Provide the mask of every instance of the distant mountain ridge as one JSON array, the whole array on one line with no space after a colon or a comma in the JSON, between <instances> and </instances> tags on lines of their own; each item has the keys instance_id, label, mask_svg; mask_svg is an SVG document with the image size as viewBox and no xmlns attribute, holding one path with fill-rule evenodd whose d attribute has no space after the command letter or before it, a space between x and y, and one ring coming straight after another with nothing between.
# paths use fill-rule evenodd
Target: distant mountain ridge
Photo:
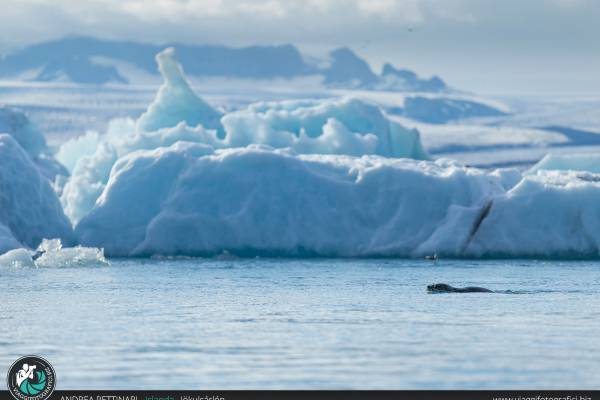
<instances>
[{"instance_id":1,"label":"distant mountain ridge","mask_svg":"<svg viewBox=\"0 0 600 400\"><path fill-rule=\"evenodd\" d=\"M439 78L421 79L414 72L407 70L398 70L389 64L385 66L381 75L375 74L367 62L347 48L334 49L329 55L328 66L317 67L308 63L294 45L256 46L237 48L215 45L184 45L173 43L162 45L144 44L135 42L102 40L88 37L68 37L63 39L41 43L29 46L0 58L0 78L4 79L27 76L27 80L42 81L68 81L87 84L128 83L127 77L122 74L116 66L105 62L98 62L98 59L125 62L149 74L158 75L154 58L156 54L166 47L176 48L178 58L189 75L199 77L221 77L259 79L291 78L314 75L322 75L325 86L342 88L373 89L404 91L425 91L436 92L448 90L446 84Z\"/></svg>"}]
</instances>

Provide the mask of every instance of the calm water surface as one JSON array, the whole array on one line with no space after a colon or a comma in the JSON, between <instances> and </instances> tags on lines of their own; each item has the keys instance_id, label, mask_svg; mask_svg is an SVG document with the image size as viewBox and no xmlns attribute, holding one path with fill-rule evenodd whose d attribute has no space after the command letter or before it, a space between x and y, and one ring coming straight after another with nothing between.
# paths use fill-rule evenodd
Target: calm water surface
<instances>
[{"instance_id":1,"label":"calm water surface","mask_svg":"<svg viewBox=\"0 0 600 400\"><path fill-rule=\"evenodd\" d=\"M16 269L0 268L0 376L4 376L9 365L21 355L36 354L47 358L56 368L59 389L92 388L154 388L199 389L267 388L400 388L404 389L453 388L600 388L600 262L477 261L353 260L193 260L112 260L110 268ZM525 291L521 294L426 294L425 285L441 281L456 285L477 285L499 290Z\"/></svg>"}]
</instances>

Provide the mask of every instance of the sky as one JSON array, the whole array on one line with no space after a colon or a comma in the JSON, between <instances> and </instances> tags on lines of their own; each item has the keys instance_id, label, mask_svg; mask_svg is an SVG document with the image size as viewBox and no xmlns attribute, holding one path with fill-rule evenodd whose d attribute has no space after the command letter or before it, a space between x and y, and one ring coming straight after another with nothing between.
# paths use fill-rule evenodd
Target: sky
<instances>
[{"instance_id":1,"label":"sky","mask_svg":"<svg viewBox=\"0 0 600 400\"><path fill-rule=\"evenodd\" d=\"M368 61L377 72L387 60L397 66L410 68L425 76L437 74L457 88L488 94L599 94L600 87L600 0L152 0L3 0L0 16L0 53L6 53L25 45L70 35L94 36L107 39L123 39L155 43L174 42L239 46L254 44L295 44L308 54L320 57L333 48L347 45Z\"/></svg>"}]
</instances>

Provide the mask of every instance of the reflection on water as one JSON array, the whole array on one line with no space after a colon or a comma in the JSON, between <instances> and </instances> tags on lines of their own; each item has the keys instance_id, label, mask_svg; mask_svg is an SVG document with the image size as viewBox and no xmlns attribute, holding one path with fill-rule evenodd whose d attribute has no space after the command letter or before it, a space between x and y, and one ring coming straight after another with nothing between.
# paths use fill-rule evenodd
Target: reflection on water
<instances>
[{"instance_id":1,"label":"reflection on water","mask_svg":"<svg viewBox=\"0 0 600 400\"><path fill-rule=\"evenodd\" d=\"M600 264L596 262L477 261L441 260L436 263L410 260L112 260L109 268L0 269L0 376L19 355L38 354L50 360L58 375L58 388L187 388L191 389L272 388L596 388L600 378L600 351L597 344L600 325ZM426 284L445 282L455 286L480 286L508 293L426 294Z\"/></svg>"}]
</instances>

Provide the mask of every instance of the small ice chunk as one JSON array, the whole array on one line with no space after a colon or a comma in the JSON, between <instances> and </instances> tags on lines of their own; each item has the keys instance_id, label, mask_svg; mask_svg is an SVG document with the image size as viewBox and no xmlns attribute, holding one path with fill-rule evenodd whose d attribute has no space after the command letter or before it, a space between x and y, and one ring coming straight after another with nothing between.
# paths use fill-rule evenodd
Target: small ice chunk
<instances>
[{"instance_id":1,"label":"small ice chunk","mask_svg":"<svg viewBox=\"0 0 600 400\"><path fill-rule=\"evenodd\" d=\"M99 267L108 266L109 262L105 259L103 249L90 247L78 247L66 248L55 251L50 251L45 253L35 261L35 266L45 268L70 267Z\"/></svg>"},{"instance_id":2,"label":"small ice chunk","mask_svg":"<svg viewBox=\"0 0 600 400\"><path fill-rule=\"evenodd\" d=\"M9 251L4 254L0 255L0 267L22 268L25 267L34 267L36 266L32 258L34 252L30 250L23 248L18 248L13 250Z\"/></svg>"},{"instance_id":3,"label":"small ice chunk","mask_svg":"<svg viewBox=\"0 0 600 400\"><path fill-rule=\"evenodd\" d=\"M97 267L108 266L109 262L105 259L103 249L90 247L79 247L63 248L60 239L45 239L35 251L23 248L18 248L10 251L0 256L0 267L10 267L14 268L31 267L45 268L68 267Z\"/></svg>"},{"instance_id":4,"label":"small ice chunk","mask_svg":"<svg viewBox=\"0 0 600 400\"><path fill-rule=\"evenodd\" d=\"M36 254L42 254L35 261L35 266L48 268L59 267L100 267L110 265L105 258L103 249L90 247L81 247L63 248L60 239L44 239L38 248Z\"/></svg>"}]
</instances>

